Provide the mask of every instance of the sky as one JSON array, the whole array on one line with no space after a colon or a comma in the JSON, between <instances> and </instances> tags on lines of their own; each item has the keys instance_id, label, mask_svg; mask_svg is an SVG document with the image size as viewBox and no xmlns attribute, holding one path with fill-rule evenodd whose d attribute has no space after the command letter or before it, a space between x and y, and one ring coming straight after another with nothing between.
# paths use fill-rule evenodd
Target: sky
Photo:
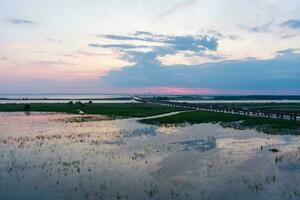
<instances>
[{"instance_id":1,"label":"sky","mask_svg":"<svg viewBox=\"0 0 300 200\"><path fill-rule=\"evenodd\" d=\"M166 94L207 94L211 95L242 94L267 94L300 95L300 0L170 0L163 1L159 0L42 0L0 0L0 94L35 93L132 93L141 94L147 93Z\"/></svg>"}]
</instances>

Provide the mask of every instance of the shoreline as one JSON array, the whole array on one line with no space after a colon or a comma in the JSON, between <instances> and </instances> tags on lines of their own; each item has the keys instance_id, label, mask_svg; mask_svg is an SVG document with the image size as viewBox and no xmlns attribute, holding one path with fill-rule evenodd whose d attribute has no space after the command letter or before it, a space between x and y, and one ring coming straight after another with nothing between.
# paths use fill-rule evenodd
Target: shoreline
<instances>
[{"instance_id":1,"label":"shoreline","mask_svg":"<svg viewBox=\"0 0 300 200\"><path fill-rule=\"evenodd\" d=\"M235 123L241 121L240 126L252 128L253 127L265 127L265 129L280 129L293 130L300 133L300 121L294 121L281 119L265 118L257 116L248 116L236 114L202 111L192 111L187 108L178 108L161 105L146 103L89 103L77 103L73 104L67 103L33 103L31 104L0 104L0 112L49 112L64 113L88 115L105 115L114 119L121 118L137 118L137 121L147 124L161 125L166 124L172 124L189 123L193 124L202 123Z\"/></svg>"}]
</instances>

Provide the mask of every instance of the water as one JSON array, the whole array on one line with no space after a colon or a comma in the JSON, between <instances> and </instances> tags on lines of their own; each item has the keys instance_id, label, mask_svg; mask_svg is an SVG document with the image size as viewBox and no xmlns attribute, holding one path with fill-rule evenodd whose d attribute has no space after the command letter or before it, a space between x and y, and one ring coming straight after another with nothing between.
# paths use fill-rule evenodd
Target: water
<instances>
[{"instance_id":1,"label":"water","mask_svg":"<svg viewBox=\"0 0 300 200\"><path fill-rule=\"evenodd\" d=\"M300 103L300 100L170 100L170 102L187 103Z\"/></svg>"},{"instance_id":2,"label":"water","mask_svg":"<svg viewBox=\"0 0 300 200\"><path fill-rule=\"evenodd\" d=\"M114 98L131 97L128 95L112 95L94 94L0 94L0 100L1 98L16 99L21 99L25 98L32 99L41 99L45 98L56 99L101 99Z\"/></svg>"},{"instance_id":3,"label":"water","mask_svg":"<svg viewBox=\"0 0 300 200\"><path fill-rule=\"evenodd\" d=\"M33 103L66 103L70 102L70 100L66 100L62 99L58 100L42 100L44 99L36 100L23 100L19 99L21 100L0 100L0 104L14 103L18 104ZM93 103L140 103L134 100L116 100L118 99L112 100L108 100L102 99L104 100L92 100ZM90 101L88 100L80 100L80 102L84 103L88 103ZM79 100L73 99L71 99L75 102Z\"/></svg>"},{"instance_id":4,"label":"water","mask_svg":"<svg viewBox=\"0 0 300 200\"><path fill-rule=\"evenodd\" d=\"M40 95L23 95L19 94L15 95L10 95L0 94L0 104L11 103L67 103L71 100L75 101L79 101L79 100L84 103L86 103L90 100L87 99L92 99L93 103L137 103L137 102L133 100L116 99L118 98L130 98L130 96L128 95L93 95L85 94L87 95L82 95L68 94L70 95L62 94L56 94L48 95L50 94Z\"/></svg>"},{"instance_id":5,"label":"water","mask_svg":"<svg viewBox=\"0 0 300 200\"><path fill-rule=\"evenodd\" d=\"M136 101L130 100L111 100L111 98L130 98L132 95L115 95L93 94L0 94L0 104L3 103L67 103L71 100L81 100L84 102L88 102L88 100L82 100L83 99L94 99L93 102L96 103L137 103ZM190 103L300 103L300 100L169 100L172 102L176 102L183 103L183 102Z\"/></svg>"},{"instance_id":6,"label":"water","mask_svg":"<svg viewBox=\"0 0 300 200\"><path fill-rule=\"evenodd\" d=\"M146 125L140 123L135 119L127 119L109 120L99 117L99 121L76 123L70 123L70 119L80 116L52 113L0 113L0 199L86 199L219 199L300 199L300 137L289 135L278 136L261 134L255 130L237 130L230 128L224 128L217 124L199 124L191 125L187 124L162 126ZM281 151L276 154L268 150L275 147Z\"/></svg>"}]
</instances>

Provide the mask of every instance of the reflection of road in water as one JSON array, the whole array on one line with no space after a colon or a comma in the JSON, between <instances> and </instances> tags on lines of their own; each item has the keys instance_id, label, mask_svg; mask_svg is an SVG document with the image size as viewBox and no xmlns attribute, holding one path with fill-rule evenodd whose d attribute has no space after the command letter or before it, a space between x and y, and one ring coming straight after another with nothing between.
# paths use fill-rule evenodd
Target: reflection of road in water
<instances>
[{"instance_id":1,"label":"reflection of road in water","mask_svg":"<svg viewBox=\"0 0 300 200\"><path fill-rule=\"evenodd\" d=\"M161 126L143 125L132 119L123 119L108 121L98 121L78 123L65 123L63 119L74 117L74 115L35 113L27 116L23 113L0 113L0 199L76 199L207 199L300 199L300 164L299 137L289 135L281 136L265 135L254 130L237 130L230 128L223 128L217 124L173 125ZM276 154L268 150L275 147L281 151Z\"/></svg>"}]
</instances>

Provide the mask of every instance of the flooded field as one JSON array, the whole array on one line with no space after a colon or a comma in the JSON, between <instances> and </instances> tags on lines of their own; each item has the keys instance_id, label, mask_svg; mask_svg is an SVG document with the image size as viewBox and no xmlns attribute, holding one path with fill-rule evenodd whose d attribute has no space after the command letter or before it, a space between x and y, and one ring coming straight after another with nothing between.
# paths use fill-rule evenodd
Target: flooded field
<instances>
[{"instance_id":1,"label":"flooded field","mask_svg":"<svg viewBox=\"0 0 300 200\"><path fill-rule=\"evenodd\" d=\"M217 124L173 125L165 126L147 125L139 123L135 118L112 120L104 116L92 116L84 120L80 120L81 116L53 113L15 113L0 113L0 199L29 199L33 200L68 199L72 200L87 199L191 199L199 200L230 199L300 199L300 137L289 135L267 135L253 130L238 130L231 128L225 128Z\"/></svg>"}]
</instances>

